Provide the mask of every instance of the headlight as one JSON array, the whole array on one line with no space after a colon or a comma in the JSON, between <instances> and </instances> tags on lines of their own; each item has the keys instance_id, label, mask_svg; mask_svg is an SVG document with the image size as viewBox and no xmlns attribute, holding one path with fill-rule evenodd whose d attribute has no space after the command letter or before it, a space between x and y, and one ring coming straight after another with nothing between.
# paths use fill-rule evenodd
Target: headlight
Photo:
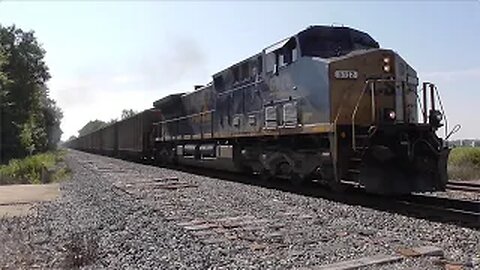
<instances>
[{"instance_id":1,"label":"headlight","mask_svg":"<svg viewBox=\"0 0 480 270\"><path fill-rule=\"evenodd\" d=\"M392 61L391 57L387 56L384 56L382 60L383 60L383 71L387 73L390 73L392 70L392 66L391 68Z\"/></svg>"},{"instance_id":2,"label":"headlight","mask_svg":"<svg viewBox=\"0 0 480 270\"><path fill-rule=\"evenodd\" d=\"M389 64L387 64L383 66L384 73L385 72L390 72L391 68Z\"/></svg>"},{"instance_id":3,"label":"headlight","mask_svg":"<svg viewBox=\"0 0 480 270\"><path fill-rule=\"evenodd\" d=\"M385 108L384 111L384 117L385 121L394 121L396 118L396 113L393 109L387 108Z\"/></svg>"},{"instance_id":4,"label":"headlight","mask_svg":"<svg viewBox=\"0 0 480 270\"><path fill-rule=\"evenodd\" d=\"M392 120L393 120L397 117L396 116L395 110L394 112L393 110L389 112L388 117Z\"/></svg>"}]
</instances>

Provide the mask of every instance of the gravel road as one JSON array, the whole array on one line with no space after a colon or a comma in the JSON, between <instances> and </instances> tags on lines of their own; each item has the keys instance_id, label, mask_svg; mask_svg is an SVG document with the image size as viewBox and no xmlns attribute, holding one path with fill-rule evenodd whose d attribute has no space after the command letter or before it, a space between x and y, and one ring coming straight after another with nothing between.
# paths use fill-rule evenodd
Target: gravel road
<instances>
[{"instance_id":1,"label":"gravel road","mask_svg":"<svg viewBox=\"0 0 480 270\"><path fill-rule=\"evenodd\" d=\"M399 248L432 245L443 249L444 257L407 258L403 261L387 265L370 267L374 269L445 269L445 262L462 263L464 269L480 269L480 231L405 216L288 192L133 163L70 150L66 162L73 171L72 179L61 184L61 196L55 201L39 204L37 215L24 217L0 219L0 268L80 268L91 269L107 268L136 269L288 269L304 268L313 269L320 265L380 254L395 254Z\"/></svg>"}]
</instances>

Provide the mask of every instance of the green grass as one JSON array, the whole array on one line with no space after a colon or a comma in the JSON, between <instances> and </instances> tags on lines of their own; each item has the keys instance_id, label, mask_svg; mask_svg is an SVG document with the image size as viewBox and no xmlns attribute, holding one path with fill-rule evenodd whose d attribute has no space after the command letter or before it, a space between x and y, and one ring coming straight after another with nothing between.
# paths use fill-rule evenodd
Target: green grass
<instances>
[{"instance_id":1,"label":"green grass","mask_svg":"<svg viewBox=\"0 0 480 270\"><path fill-rule=\"evenodd\" d=\"M13 159L6 165L0 165L0 185L11 184L39 184L59 181L65 178L69 175L70 171L64 164L63 159L66 151L53 151L51 152L43 153L30 156L23 159Z\"/></svg>"},{"instance_id":2,"label":"green grass","mask_svg":"<svg viewBox=\"0 0 480 270\"><path fill-rule=\"evenodd\" d=\"M480 148L466 147L459 147L453 149L450 154L448 162L448 168L449 178L453 180L480 180Z\"/></svg>"}]
</instances>

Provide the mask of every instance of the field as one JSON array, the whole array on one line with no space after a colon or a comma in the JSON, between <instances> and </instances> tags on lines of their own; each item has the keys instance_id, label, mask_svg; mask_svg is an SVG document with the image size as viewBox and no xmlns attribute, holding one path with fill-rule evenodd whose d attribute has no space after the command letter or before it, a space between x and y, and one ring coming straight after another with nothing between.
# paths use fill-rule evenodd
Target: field
<instances>
[{"instance_id":1,"label":"field","mask_svg":"<svg viewBox=\"0 0 480 270\"><path fill-rule=\"evenodd\" d=\"M46 153L42 153L30 156L23 159L13 159L6 165L0 165L0 185L13 184L39 184L43 183L56 182L68 176L69 170L64 164L63 160L65 153L64 151L51 151Z\"/></svg>"},{"instance_id":2,"label":"field","mask_svg":"<svg viewBox=\"0 0 480 270\"><path fill-rule=\"evenodd\" d=\"M480 180L480 148L466 147L459 147L455 148L451 151L448 163L448 168L449 178L452 180Z\"/></svg>"}]
</instances>

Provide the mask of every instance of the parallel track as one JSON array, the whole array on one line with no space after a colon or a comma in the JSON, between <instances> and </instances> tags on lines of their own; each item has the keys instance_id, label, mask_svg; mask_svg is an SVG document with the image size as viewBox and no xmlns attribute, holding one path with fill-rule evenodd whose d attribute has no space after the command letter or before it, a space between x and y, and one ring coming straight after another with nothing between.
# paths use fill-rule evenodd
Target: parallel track
<instances>
[{"instance_id":1,"label":"parallel track","mask_svg":"<svg viewBox=\"0 0 480 270\"><path fill-rule=\"evenodd\" d=\"M465 226L476 228L480 228L480 201L474 201L437 197L422 195L411 195L398 198L398 202L407 206L413 211L428 215L430 217L439 220L451 221L455 223L460 223Z\"/></svg>"},{"instance_id":2,"label":"parallel track","mask_svg":"<svg viewBox=\"0 0 480 270\"><path fill-rule=\"evenodd\" d=\"M465 191L469 192L480 193L480 183L465 182L453 181L449 181L447 184L447 190L452 190Z\"/></svg>"}]
</instances>

